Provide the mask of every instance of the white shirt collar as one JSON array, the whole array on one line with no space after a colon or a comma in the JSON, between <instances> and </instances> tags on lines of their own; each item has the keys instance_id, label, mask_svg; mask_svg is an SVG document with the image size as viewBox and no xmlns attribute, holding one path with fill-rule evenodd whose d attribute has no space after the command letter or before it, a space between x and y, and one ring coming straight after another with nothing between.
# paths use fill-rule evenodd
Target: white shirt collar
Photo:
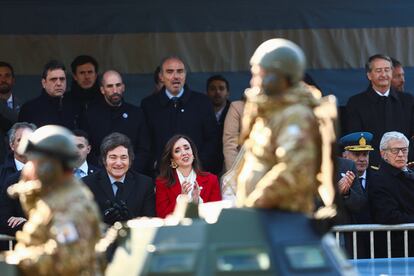
<instances>
[{"instance_id":1,"label":"white shirt collar","mask_svg":"<svg viewBox=\"0 0 414 276\"><path fill-rule=\"evenodd\" d=\"M374 89L375 92L380 96L384 97L388 97L390 92L390 89L389 89L384 93L382 93Z\"/></svg>"},{"instance_id":2,"label":"white shirt collar","mask_svg":"<svg viewBox=\"0 0 414 276\"><path fill-rule=\"evenodd\" d=\"M366 179L366 172L367 174L366 170L365 170L362 176L358 177L361 178L361 177L365 179Z\"/></svg>"},{"instance_id":3,"label":"white shirt collar","mask_svg":"<svg viewBox=\"0 0 414 276\"><path fill-rule=\"evenodd\" d=\"M219 121L220 119L220 117L224 110L226 106L225 104L220 110L215 113L216 117L216 120Z\"/></svg>"},{"instance_id":4,"label":"white shirt collar","mask_svg":"<svg viewBox=\"0 0 414 276\"><path fill-rule=\"evenodd\" d=\"M166 89L165 88L165 92L168 98L170 99L174 97L178 97L179 98L183 95L184 91L184 86L177 95L173 95L171 92Z\"/></svg>"},{"instance_id":5,"label":"white shirt collar","mask_svg":"<svg viewBox=\"0 0 414 276\"><path fill-rule=\"evenodd\" d=\"M16 159L14 159L15 164L17 171L21 171L25 164Z\"/></svg>"},{"instance_id":6,"label":"white shirt collar","mask_svg":"<svg viewBox=\"0 0 414 276\"><path fill-rule=\"evenodd\" d=\"M87 161L83 161L85 162L79 167L78 166L79 171L80 169L84 175L88 175L88 166Z\"/></svg>"},{"instance_id":7,"label":"white shirt collar","mask_svg":"<svg viewBox=\"0 0 414 276\"><path fill-rule=\"evenodd\" d=\"M13 98L12 94L11 94L7 101L7 105L9 108L13 108Z\"/></svg>"}]
</instances>

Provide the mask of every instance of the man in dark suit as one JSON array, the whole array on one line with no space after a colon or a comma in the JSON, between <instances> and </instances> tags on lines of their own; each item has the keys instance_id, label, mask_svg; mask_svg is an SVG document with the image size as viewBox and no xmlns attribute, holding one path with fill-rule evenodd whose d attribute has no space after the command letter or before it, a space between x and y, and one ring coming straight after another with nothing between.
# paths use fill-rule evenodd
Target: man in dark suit
<instances>
[{"instance_id":1,"label":"man in dark suit","mask_svg":"<svg viewBox=\"0 0 414 276\"><path fill-rule=\"evenodd\" d=\"M409 142L407 138L404 134L395 131L385 133L381 139L380 146L380 150L382 158L378 171L372 176L372 180L375 184L369 187L369 201L373 219L375 223L384 224L391 224L414 223L414 172L407 168L407 164L409 148ZM404 256L403 238L403 232L392 232L391 238L392 242L391 252L393 257L400 257ZM383 251L375 257L386 257L386 241L384 232L382 243L375 242ZM409 255L414 256L414 237L409 230Z\"/></svg>"},{"instance_id":2,"label":"man in dark suit","mask_svg":"<svg viewBox=\"0 0 414 276\"><path fill-rule=\"evenodd\" d=\"M6 137L7 132L17 120L20 109L20 103L13 93L13 88L15 83L15 79L14 70L11 64L0 60L0 162L3 162L7 154L7 144Z\"/></svg>"},{"instance_id":3,"label":"man in dark suit","mask_svg":"<svg viewBox=\"0 0 414 276\"><path fill-rule=\"evenodd\" d=\"M134 152L130 141L128 137L120 133L112 133L103 139L101 147L101 156L105 169L83 178L84 183L90 188L100 209L104 222L111 225L117 221L123 221L142 216L155 216L155 203L154 184L151 178L135 172L130 168L134 158Z\"/></svg>"},{"instance_id":4,"label":"man in dark suit","mask_svg":"<svg viewBox=\"0 0 414 276\"><path fill-rule=\"evenodd\" d=\"M43 88L40 96L37 97L29 101L22 105L17 121L34 123L38 127L51 124L63 126L68 128L71 130L76 128L80 106L73 101L72 97L68 97L66 94L66 77L65 66L61 62L54 60L50 60L44 67L41 82Z\"/></svg>"},{"instance_id":5,"label":"man in dark suit","mask_svg":"<svg viewBox=\"0 0 414 276\"><path fill-rule=\"evenodd\" d=\"M218 143L217 154L218 158L214 170L219 175L223 170L224 157L223 152L223 135L224 121L230 106L230 101L228 100L230 93L230 87L229 83L227 79L220 75L213 75L207 80L206 87L207 91L207 95L210 99L213 105L216 118L218 125Z\"/></svg>"},{"instance_id":6,"label":"man in dark suit","mask_svg":"<svg viewBox=\"0 0 414 276\"><path fill-rule=\"evenodd\" d=\"M152 145L152 152L155 158L159 163L162 151L169 139L176 134L183 134L188 136L195 142L204 170L215 173L217 159L218 126L214 114L213 107L207 96L203 94L191 90L185 85L186 79L186 69L182 60L177 57L167 57L161 63L160 78L164 86L159 93L153 94L143 99L141 105L145 115L150 134Z\"/></svg>"},{"instance_id":7,"label":"man in dark suit","mask_svg":"<svg viewBox=\"0 0 414 276\"><path fill-rule=\"evenodd\" d=\"M78 129L76 129L72 131L75 137L74 137L79 157L75 166L74 173L75 177L77 178L81 178L93 173L97 171L98 169L96 166L87 161L87 157L91 150L91 145L90 147L88 135L85 131Z\"/></svg>"},{"instance_id":8,"label":"man in dark suit","mask_svg":"<svg viewBox=\"0 0 414 276\"><path fill-rule=\"evenodd\" d=\"M90 104L80 123L82 129L88 133L89 137L89 141L92 147L88 160L93 163L97 163L99 156L99 148L104 137L113 132L119 132L129 137L131 141L136 158L134 161L133 168L140 173L150 174L151 168L151 163L150 148L151 142L144 116L141 108L128 103L123 100L123 95L125 91L125 85L120 74L117 71L109 70L102 75L101 87L100 87L103 97L95 102Z\"/></svg>"},{"instance_id":9,"label":"man in dark suit","mask_svg":"<svg viewBox=\"0 0 414 276\"><path fill-rule=\"evenodd\" d=\"M379 152L379 140L385 132L392 131L397 131L402 133L410 139L414 134L414 97L408 93L398 93L391 87L392 71L392 60L387 56L378 54L370 57L366 65L366 73L370 83L369 87L363 92L351 97L348 102L346 108L347 133L362 131L368 131L373 134L372 146L376 149L371 153L370 160L371 164L377 166L381 160Z\"/></svg>"},{"instance_id":10,"label":"man in dark suit","mask_svg":"<svg viewBox=\"0 0 414 276\"><path fill-rule=\"evenodd\" d=\"M2 189L6 182L9 177L22 169L27 160L26 156L19 154L17 150L19 144L23 133L28 132L32 132L36 129L36 125L25 122L18 122L13 125L9 132L9 144L11 152L10 155L6 159L4 163L0 168L0 189Z\"/></svg>"}]
</instances>

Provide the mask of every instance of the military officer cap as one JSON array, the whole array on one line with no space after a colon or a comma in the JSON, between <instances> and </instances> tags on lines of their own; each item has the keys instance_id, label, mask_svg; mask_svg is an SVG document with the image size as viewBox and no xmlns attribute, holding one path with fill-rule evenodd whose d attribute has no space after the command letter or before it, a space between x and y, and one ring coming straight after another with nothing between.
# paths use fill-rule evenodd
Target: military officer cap
<instances>
[{"instance_id":1,"label":"military officer cap","mask_svg":"<svg viewBox=\"0 0 414 276\"><path fill-rule=\"evenodd\" d=\"M373 151L374 149L371 145L372 137L373 139L373 134L369 132L356 132L343 136L339 141L342 146L344 150L351 151Z\"/></svg>"}]
</instances>

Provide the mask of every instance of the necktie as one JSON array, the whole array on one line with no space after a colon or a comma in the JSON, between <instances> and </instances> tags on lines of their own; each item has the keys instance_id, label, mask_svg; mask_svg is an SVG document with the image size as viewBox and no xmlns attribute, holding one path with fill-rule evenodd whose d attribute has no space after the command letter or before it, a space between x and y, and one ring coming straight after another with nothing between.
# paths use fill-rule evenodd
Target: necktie
<instances>
[{"instance_id":1,"label":"necktie","mask_svg":"<svg viewBox=\"0 0 414 276\"><path fill-rule=\"evenodd\" d=\"M174 108L177 108L179 101L179 97L173 97L170 99L173 104Z\"/></svg>"},{"instance_id":2,"label":"necktie","mask_svg":"<svg viewBox=\"0 0 414 276\"><path fill-rule=\"evenodd\" d=\"M361 185L364 190L365 190L366 186L365 188L364 177L359 177L359 180Z\"/></svg>"},{"instance_id":3,"label":"necktie","mask_svg":"<svg viewBox=\"0 0 414 276\"><path fill-rule=\"evenodd\" d=\"M115 198L117 199L121 199L121 198L123 191L123 183L118 181L114 182L113 184L117 186L117 189L115 194Z\"/></svg>"}]
</instances>

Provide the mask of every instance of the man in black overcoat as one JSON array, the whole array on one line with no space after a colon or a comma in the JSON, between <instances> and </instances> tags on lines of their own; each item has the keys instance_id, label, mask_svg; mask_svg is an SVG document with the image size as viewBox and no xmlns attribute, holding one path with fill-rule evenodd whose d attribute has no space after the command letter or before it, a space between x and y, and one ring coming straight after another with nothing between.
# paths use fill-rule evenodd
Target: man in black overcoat
<instances>
[{"instance_id":1,"label":"man in black overcoat","mask_svg":"<svg viewBox=\"0 0 414 276\"><path fill-rule=\"evenodd\" d=\"M367 77L370 81L369 87L363 92L352 96L347 103L346 110L347 133L366 131L371 132L373 136L372 146L376 149L370 154L370 163L377 167L381 159L378 151L380 139L385 132L392 131L397 131L402 133L410 139L414 133L414 97L407 93L398 93L391 87L392 71L392 60L387 56L378 54L370 57L366 65L366 71Z\"/></svg>"},{"instance_id":2,"label":"man in black overcoat","mask_svg":"<svg viewBox=\"0 0 414 276\"><path fill-rule=\"evenodd\" d=\"M202 165L205 170L217 173L216 168L217 159L218 125L214 113L212 104L207 96L198 92L193 91L185 84L186 80L186 69L182 60L177 57L167 57L161 63L160 78L164 86L159 93L153 94L143 99L141 105L145 115L151 138L152 144L152 151L157 162L161 159L161 154L166 143L174 134L183 134L189 136L195 144L199 153Z\"/></svg>"}]
</instances>

